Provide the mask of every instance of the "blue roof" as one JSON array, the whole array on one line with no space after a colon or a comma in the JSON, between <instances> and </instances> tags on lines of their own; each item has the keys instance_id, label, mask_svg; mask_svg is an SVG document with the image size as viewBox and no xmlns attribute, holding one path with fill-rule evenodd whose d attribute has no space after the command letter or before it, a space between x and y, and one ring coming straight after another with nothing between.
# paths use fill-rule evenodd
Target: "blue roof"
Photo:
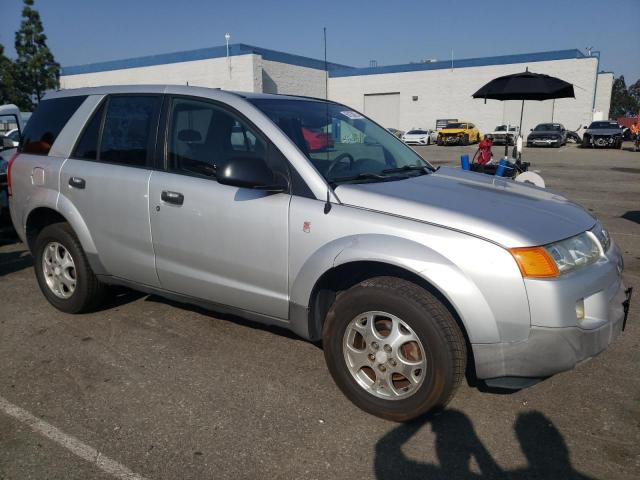
<instances>
[{"instance_id":1,"label":"blue roof","mask_svg":"<svg viewBox=\"0 0 640 480\"><path fill-rule=\"evenodd\" d=\"M544 61L583 58L588 58L578 49L565 50L509 55L462 59L453 59L453 68L457 69L461 68L522 63L528 63ZM430 70L448 69L452 68L452 60L448 60L429 63L416 63L373 67L338 69L333 69L329 74L330 77L342 77L364 75L371 75L391 73L423 71Z\"/></svg>"},{"instance_id":2,"label":"blue roof","mask_svg":"<svg viewBox=\"0 0 640 480\"><path fill-rule=\"evenodd\" d=\"M226 46L218 46L193 50L147 56L66 67L61 68L61 75L65 76L149 66L225 57L227 53ZM323 60L242 44L231 44L229 48L229 55L234 56L250 54L260 54L264 60L274 61L310 68L325 70L325 64ZM329 71L337 69L349 69L349 66L328 62L327 67Z\"/></svg>"}]
</instances>

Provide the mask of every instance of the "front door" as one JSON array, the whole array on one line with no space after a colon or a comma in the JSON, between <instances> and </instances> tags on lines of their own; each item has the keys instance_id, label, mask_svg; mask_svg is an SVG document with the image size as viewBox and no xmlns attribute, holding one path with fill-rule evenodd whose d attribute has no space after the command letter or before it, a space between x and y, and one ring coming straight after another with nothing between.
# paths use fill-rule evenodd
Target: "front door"
<instances>
[{"instance_id":1,"label":"front door","mask_svg":"<svg viewBox=\"0 0 640 480\"><path fill-rule=\"evenodd\" d=\"M236 115L217 104L188 98L174 97L170 103L166 138L167 172L153 172L150 181L150 217L157 272L163 289L283 319L288 317L288 245L288 215L290 195L221 185L216 180L216 167L233 155L269 157L267 141Z\"/></svg>"}]
</instances>

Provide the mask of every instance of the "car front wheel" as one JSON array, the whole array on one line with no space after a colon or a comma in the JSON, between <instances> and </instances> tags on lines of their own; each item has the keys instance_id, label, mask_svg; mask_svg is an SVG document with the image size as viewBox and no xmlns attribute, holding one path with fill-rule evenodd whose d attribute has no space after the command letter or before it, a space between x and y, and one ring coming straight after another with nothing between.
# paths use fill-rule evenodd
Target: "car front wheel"
<instances>
[{"instance_id":1,"label":"car front wheel","mask_svg":"<svg viewBox=\"0 0 640 480\"><path fill-rule=\"evenodd\" d=\"M408 421L431 410L444 407L453 396L464 374L466 363L466 350L463 334L449 311L432 293L409 281L393 277L376 277L364 281L339 294L329 312L323 330L323 344L326 362L333 378L345 395L360 408L376 416L395 421Z\"/></svg>"},{"instance_id":2,"label":"car front wheel","mask_svg":"<svg viewBox=\"0 0 640 480\"><path fill-rule=\"evenodd\" d=\"M35 241L34 250L35 262L34 266L40 289L50 303L59 310L68 313L81 313L95 308L103 298L105 286L99 282L91 269L85 254L78 240L70 226L65 223L57 223L45 227L38 235Z\"/></svg>"}]
</instances>

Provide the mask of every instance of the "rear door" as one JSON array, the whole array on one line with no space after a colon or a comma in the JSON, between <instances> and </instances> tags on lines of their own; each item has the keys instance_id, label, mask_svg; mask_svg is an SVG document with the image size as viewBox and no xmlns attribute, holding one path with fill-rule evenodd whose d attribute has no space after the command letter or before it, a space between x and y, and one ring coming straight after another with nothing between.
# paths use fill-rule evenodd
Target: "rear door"
<instances>
[{"instance_id":1,"label":"rear door","mask_svg":"<svg viewBox=\"0 0 640 480\"><path fill-rule=\"evenodd\" d=\"M288 193L274 193L219 184L216 178L217 168L231 156L262 157L278 173L286 175L286 162L275 154L267 140L243 118L223 105L202 99L173 97L168 104L168 123L164 147L167 157L167 172L153 172L150 184L150 216L158 276L164 289L217 303L283 319L288 317L288 216L290 197Z\"/></svg>"},{"instance_id":2,"label":"rear door","mask_svg":"<svg viewBox=\"0 0 640 480\"><path fill-rule=\"evenodd\" d=\"M146 285L158 286L149 220L148 188L162 97L158 95L112 95L105 98L86 125L70 157L63 166L60 185L61 194L69 198L87 225L96 246L99 258L108 274Z\"/></svg>"}]
</instances>

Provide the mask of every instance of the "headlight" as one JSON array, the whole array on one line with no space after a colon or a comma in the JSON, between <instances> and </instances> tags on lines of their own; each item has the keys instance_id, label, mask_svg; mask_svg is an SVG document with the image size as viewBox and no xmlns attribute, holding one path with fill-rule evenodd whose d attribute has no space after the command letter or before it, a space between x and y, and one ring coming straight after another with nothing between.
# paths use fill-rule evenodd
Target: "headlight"
<instances>
[{"instance_id":1,"label":"headlight","mask_svg":"<svg viewBox=\"0 0 640 480\"><path fill-rule=\"evenodd\" d=\"M600 257L601 253L595 233L591 232L585 232L561 241L538 247L521 247L508 249L518 264L523 277L543 278L556 277L580 267L588 265L594 262Z\"/></svg>"},{"instance_id":2,"label":"headlight","mask_svg":"<svg viewBox=\"0 0 640 480\"><path fill-rule=\"evenodd\" d=\"M610 236L607 230L602 226L600 222L597 222L595 226L593 227L591 231L598 240L604 252L606 252L609 248L611 241Z\"/></svg>"},{"instance_id":3,"label":"headlight","mask_svg":"<svg viewBox=\"0 0 640 480\"><path fill-rule=\"evenodd\" d=\"M589 233L585 232L571 238L550 244L544 247L547 252L552 258L561 274L568 272L580 267L588 265L596 261L600 255L600 249L594 238Z\"/></svg>"}]
</instances>

